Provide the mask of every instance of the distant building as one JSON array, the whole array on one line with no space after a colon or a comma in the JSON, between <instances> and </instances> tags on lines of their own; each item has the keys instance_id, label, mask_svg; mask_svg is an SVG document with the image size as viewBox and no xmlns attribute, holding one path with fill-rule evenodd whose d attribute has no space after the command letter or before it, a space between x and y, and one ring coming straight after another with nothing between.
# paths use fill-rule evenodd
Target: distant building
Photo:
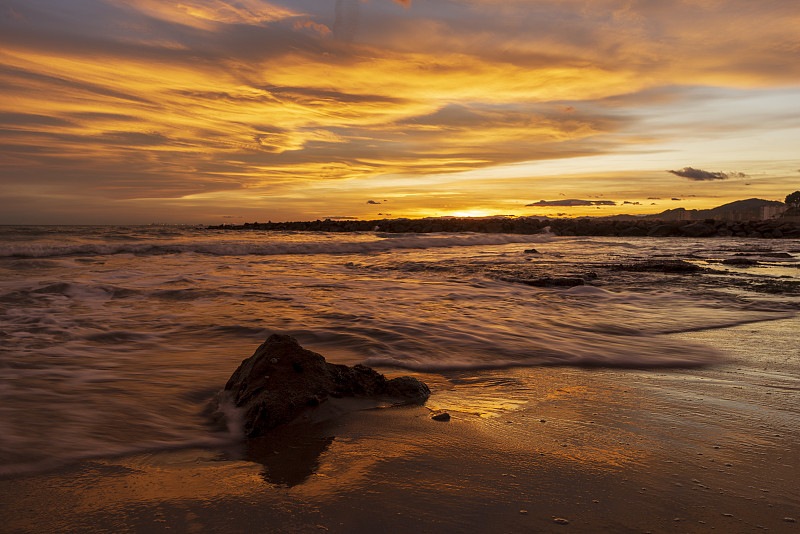
<instances>
[{"instance_id":1,"label":"distant building","mask_svg":"<svg viewBox=\"0 0 800 534\"><path fill-rule=\"evenodd\" d=\"M748 201L740 201L716 208L710 211L715 211L714 218L718 220L737 221L765 220L779 217L786 209L786 205L780 202L774 201L767 201L753 202L757 199L751 199Z\"/></svg>"},{"instance_id":2,"label":"distant building","mask_svg":"<svg viewBox=\"0 0 800 534\"><path fill-rule=\"evenodd\" d=\"M786 210L786 204L782 205L784 206L770 205L762 207L761 220L774 219L780 217Z\"/></svg>"},{"instance_id":3,"label":"distant building","mask_svg":"<svg viewBox=\"0 0 800 534\"><path fill-rule=\"evenodd\" d=\"M786 211L787 205L781 202L753 198L732 202L712 209L702 210L687 210L683 208L670 209L658 214L646 216L648 218L653 218L676 221L712 219L722 221L745 221L774 219L779 217Z\"/></svg>"}]
</instances>

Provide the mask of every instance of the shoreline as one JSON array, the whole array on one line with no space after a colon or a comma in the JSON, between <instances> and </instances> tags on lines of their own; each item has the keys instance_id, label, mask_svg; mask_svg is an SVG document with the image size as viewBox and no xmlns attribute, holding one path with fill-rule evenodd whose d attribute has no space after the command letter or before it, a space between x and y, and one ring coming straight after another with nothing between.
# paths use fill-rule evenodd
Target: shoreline
<instances>
[{"instance_id":1,"label":"shoreline","mask_svg":"<svg viewBox=\"0 0 800 534\"><path fill-rule=\"evenodd\" d=\"M224 224L205 227L210 230L243 231L358 232L409 233L459 233L463 232L482 233L539 234L547 229L556 236L652 237L684 237L688 238L729 237L783 239L800 239L800 218L794 217L760 220L734 220L712 219L688 220L667 220L655 218L636 218L612 220L598 219L556 219L533 217L501 218L453 218L437 219L324 220L265 223L254 222L237 225Z\"/></svg>"},{"instance_id":2,"label":"shoreline","mask_svg":"<svg viewBox=\"0 0 800 534\"><path fill-rule=\"evenodd\" d=\"M799 317L666 336L708 342L728 353L728 361L700 369L631 369L542 367L418 374L435 391L426 406L408 406L356 412L309 426L286 426L267 436L227 447L186 449L89 460L45 473L0 479L0 502L5 520L0 532L207 532L373 532L379 527L384 532L710 532L796 532L800 494L796 484L800 470L800 404L796 397L800 374L793 341L800 319ZM430 420L431 410L446 409L453 417L448 423Z\"/></svg>"}]
</instances>

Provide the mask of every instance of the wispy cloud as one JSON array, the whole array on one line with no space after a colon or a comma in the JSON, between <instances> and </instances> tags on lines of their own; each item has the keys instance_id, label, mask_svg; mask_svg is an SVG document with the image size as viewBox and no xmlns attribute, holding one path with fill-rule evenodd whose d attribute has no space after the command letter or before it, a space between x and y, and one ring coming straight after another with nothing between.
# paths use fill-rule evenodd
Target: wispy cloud
<instances>
[{"instance_id":1,"label":"wispy cloud","mask_svg":"<svg viewBox=\"0 0 800 534\"><path fill-rule=\"evenodd\" d=\"M680 170L671 170L665 171L677 176L689 179L695 181L702 181L725 180L729 178L729 174L722 172L712 172L694 168L692 167L685 167Z\"/></svg>"},{"instance_id":2,"label":"wispy cloud","mask_svg":"<svg viewBox=\"0 0 800 534\"><path fill-rule=\"evenodd\" d=\"M541 200L530 204L526 204L526 207L551 206L569 207L584 206L614 206L618 204L614 201L606 200L592 200L570 199L565 199L561 200L551 200L553 201Z\"/></svg>"}]
</instances>

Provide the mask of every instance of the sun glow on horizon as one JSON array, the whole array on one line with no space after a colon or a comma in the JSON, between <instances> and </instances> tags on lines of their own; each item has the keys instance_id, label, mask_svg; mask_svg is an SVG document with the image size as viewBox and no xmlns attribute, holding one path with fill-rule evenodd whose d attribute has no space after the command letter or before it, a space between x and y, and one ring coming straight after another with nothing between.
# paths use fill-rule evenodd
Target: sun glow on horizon
<instances>
[{"instance_id":1,"label":"sun glow on horizon","mask_svg":"<svg viewBox=\"0 0 800 534\"><path fill-rule=\"evenodd\" d=\"M487 210L467 210L465 211L454 211L447 214L448 216L459 217L485 217L494 215L496 214Z\"/></svg>"}]
</instances>

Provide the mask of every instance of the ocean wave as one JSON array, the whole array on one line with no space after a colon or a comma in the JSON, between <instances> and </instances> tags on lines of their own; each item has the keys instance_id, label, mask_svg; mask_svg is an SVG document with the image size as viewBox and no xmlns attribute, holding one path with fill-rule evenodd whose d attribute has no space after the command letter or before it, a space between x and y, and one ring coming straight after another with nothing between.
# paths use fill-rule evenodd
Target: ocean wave
<instances>
[{"instance_id":1,"label":"ocean wave","mask_svg":"<svg viewBox=\"0 0 800 534\"><path fill-rule=\"evenodd\" d=\"M33 303L42 298L53 297L63 297L106 300L111 299L122 299L134 297L142 293L138 290L111 285L99 284L83 284L72 282L59 282L40 287L14 290L0 295L0 303L14 303L18 304Z\"/></svg>"},{"instance_id":2,"label":"ocean wave","mask_svg":"<svg viewBox=\"0 0 800 534\"><path fill-rule=\"evenodd\" d=\"M193 253L220 256L263 255L353 254L383 252L401 249L425 249L432 248L499 245L515 243L540 243L552 241L553 236L549 234L524 235L516 234L475 234L457 235L428 234L423 236L418 235L362 241L290 242L286 241L260 242L245 241L225 242L201 241L154 243L127 242L123 243L80 243L66 244L44 243L12 243L0 244L0 258L40 258L66 256L132 254L137 255L159 255Z\"/></svg>"},{"instance_id":3,"label":"ocean wave","mask_svg":"<svg viewBox=\"0 0 800 534\"><path fill-rule=\"evenodd\" d=\"M533 346L528 350L499 350L484 352L461 350L454 356L450 350L445 353L430 352L423 357L410 358L405 354L389 354L367 358L364 363L369 366L400 368L418 372L437 372L478 369L496 369L518 367L556 366L630 368L678 368L699 367L723 361L725 355L712 347L700 344L673 340L652 336L629 336L612 339L607 335L590 340L577 338L573 340L563 339L555 346Z\"/></svg>"}]
</instances>

